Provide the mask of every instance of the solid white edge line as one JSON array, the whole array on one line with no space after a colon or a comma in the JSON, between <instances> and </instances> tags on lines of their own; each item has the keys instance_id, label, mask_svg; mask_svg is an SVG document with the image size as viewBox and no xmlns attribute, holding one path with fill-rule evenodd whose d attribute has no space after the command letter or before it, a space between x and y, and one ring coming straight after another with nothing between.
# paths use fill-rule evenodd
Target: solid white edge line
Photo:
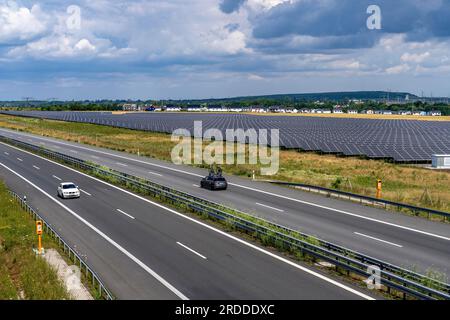
<instances>
[{"instance_id":1,"label":"solid white edge line","mask_svg":"<svg viewBox=\"0 0 450 320\"><path fill-rule=\"evenodd\" d=\"M150 268L120 245L96 227L66 206L59 201L55 199L49 194L45 191L21 175L0 162L0 165L25 181L39 191L45 195L50 199L67 211L86 225L107 241L132 260L136 263L143 269L157 280L176 295L183 300L188 300L188 298Z\"/></svg>"},{"instance_id":2,"label":"solid white edge line","mask_svg":"<svg viewBox=\"0 0 450 320\"><path fill-rule=\"evenodd\" d=\"M176 242L176 243L189 251L202 258L206 260L208 258L203 255L202 255L194 250L185 245L180 242Z\"/></svg>"},{"instance_id":3,"label":"solid white edge line","mask_svg":"<svg viewBox=\"0 0 450 320\"><path fill-rule=\"evenodd\" d=\"M377 238L364 234L358 232L354 232L354 234L371 239L384 243L394 246L402 248L404 246L396 244L388 241Z\"/></svg>"},{"instance_id":4,"label":"solid white edge line","mask_svg":"<svg viewBox=\"0 0 450 320\"><path fill-rule=\"evenodd\" d=\"M66 169L77 173L93 180L109 186L110 187L119 190L136 198L163 209L191 222L198 224L208 229L231 239L280 261L292 266L309 274L334 285L363 298L369 300L375 300L375 299L365 294L327 277L323 275L284 258L243 240L195 219L180 213L176 211L126 190L84 173L51 160L13 146L0 142L2 144L9 147L28 154L57 165Z\"/></svg>"},{"instance_id":5,"label":"solid white edge line","mask_svg":"<svg viewBox=\"0 0 450 320\"><path fill-rule=\"evenodd\" d=\"M273 207L263 204L256 202L257 205L267 208L280 212L284 212L284 210Z\"/></svg>"},{"instance_id":6,"label":"solid white edge line","mask_svg":"<svg viewBox=\"0 0 450 320\"><path fill-rule=\"evenodd\" d=\"M91 196L93 195L89 193L82 189L79 189L81 192L89 196Z\"/></svg>"},{"instance_id":7,"label":"solid white edge line","mask_svg":"<svg viewBox=\"0 0 450 320\"><path fill-rule=\"evenodd\" d=\"M135 217L132 216L120 209L116 209L117 211L126 216L134 220L135 220Z\"/></svg>"},{"instance_id":8,"label":"solid white edge line","mask_svg":"<svg viewBox=\"0 0 450 320\"><path fill-rule=\"evenodd\" d=\"M126 167L129 165L123 164L125 163L116 162L116 164L122 166Z\"/></svg>"},{"instance_id":9,"label":"solid white edge line","mask_svg":"<svg viewBox=\"0 0 450 320\"><path fill-rule=\"evenodd\" d=\"M337 209L289 197L254 188L242 185L228 182L228 184L234 186L261 193L266 194L288 200L336 212L366 220L378 223L383 224L421 234L445 240L450 241L450 237L447 237L416 229L409 227L403 226L393 223L376 219ZM42 137L35 137L38 139L42 139L53 143L57 143L68 146L78 148L89 151L107 155L140 163L158 167L177 172L199 177L204 177L201 175L197 174L178 169L173 168L161 165L155 164L140 160L114 154L102 151L66 143L50 139L40 138ZM1 130L10 133L8 130L4 130L0 129Z\"/></svg>"}]
</instances>

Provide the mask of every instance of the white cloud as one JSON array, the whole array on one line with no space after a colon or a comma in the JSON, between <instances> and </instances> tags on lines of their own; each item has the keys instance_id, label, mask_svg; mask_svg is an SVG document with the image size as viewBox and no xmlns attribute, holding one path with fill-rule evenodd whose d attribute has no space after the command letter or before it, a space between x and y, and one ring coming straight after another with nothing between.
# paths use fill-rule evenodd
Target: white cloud
<instances>
[{"instance_id":1,"label":"white cloud","mask_svg":"<svg viewBox=\"0 0 450 320\"><path fill-rule=\"evenodd\" d=\"M248 5L251 9L256 11L259 10L263 9L264 10L268 10L275 6L285 2L289 2L291 3L294 1L292 0L248 0Z\"/></svg>"},{"instance_id":2,"label":"white cloud","mask_svg":"<svg viewBox=\"0 0 450 320\"><path fill-rule=\"evenodd\" d=\"M255 74L250 74L249 76L248 74L248 79L251 80L256 81L260 81L267 80L263 77Z\"/></svg>"},{"instance_id":3,"label":"white cloud","mask_svg":"<svg viewBox=\"0 0 450 320\"><path fill-rule=\"evenodd\" d=\"M74 49L79 51L90 52L94 52L96 51L96 47L90 43L90 41L86 39L82 39L77 43L75 44Z\"/></svg>"},{"instance_id":4,"label":"white cloud","mask_svg":"<svg viewBox=\"0 0 450 320\"><path fill-rule=\"evenodd\" d=\"M0 43L4 42L22 40L28 40L45 32L47 28L48 17L43 13L38 5L34 5L29 9L25 7L20 7L13 2L9 2L8 4L0 4Z\"/></svg>"},{"instance_id":5,"label":"white cloud","mask_svg":"<svg viewBox=\"0 0 450 320\"><path fill-rule=\"evenodd\" d=\"M430 57L430 53L428 52L427 52L420 54L410 53L406 52L401 56L401 60L404 62L422 63L424 61L429 57Z\"/></svg>"},{"instance_id":6,"label":"white cloud","mask_svg":"<svg viewBox=\"0 0 450 320\"><path fill-rule=\"evenodd\" d=\"M387 74L392 74L390 75L404 73L410 70L411 69L409 65L405 64L400 64L402 65L399 65L387 68L386 71Z\"/></svg>"}]
</instances>

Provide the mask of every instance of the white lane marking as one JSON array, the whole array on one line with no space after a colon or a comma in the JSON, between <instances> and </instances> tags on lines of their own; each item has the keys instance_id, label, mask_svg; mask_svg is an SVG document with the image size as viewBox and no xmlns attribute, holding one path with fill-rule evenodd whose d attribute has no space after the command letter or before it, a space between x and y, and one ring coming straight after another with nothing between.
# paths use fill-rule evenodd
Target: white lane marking
<instances>
[{"instance_id":1,"label":"white lane marking","mask_svg":"<svg viewBox=\"0 0 450 320\"><path fill-rule=\"evenodd\" d=\"M280 212L284 212L284 210L273 207L259 203L257 202L256 204L260 206L264 207Z\"/></svg>"},{"instance_id":2,"label":"white lane marking","mask_svg":"<svg viewBox=\"0 0 450 320\"><path fill-rule=\"evenodd\" d=\"M183 244L179 242L176 243L189 251L206 260L207 258L194 250Z\"/></svg>"},{"instance_id":3,"label":"white lane marking","mask_svg":"<svg viewBox=\"0 0 450 320\"><path fill-rule=\"evenodd\" d=\"M68 150L73 153L78 153L78 151L72 150Z\"/></svg>"},{"instance_id":4,"label":"white lane marking","mask_svg":"<svg viewBox=\"0 0 450 320\"><path fill-rule=\"evenodd\" d=\"M95 159L99 159L99 157L92 155L90 156Z\"/></svg>"},{"instance_id":5,"label":"white lane marking","mask_svg":"<svg viewBox=\"0 0 450 320\"><path fill-rule=\"evenodd\" d=\"M367 235L357 232L354 232L354 234L364 237L368 238L381 242L394 246L402 248L404 246L400 245L387 241L377 238Z\"/></svg>"},{"instance_id":6,"label":"white lane marking","mask_svg":"<svg viewBox=\"0 0 450 320\"><path fill-rule=\"evenodd\" d=\"M52 177L60 181L62 181L62 179L54 175L52 175Z\"/></svg>"},{"instance_id":7,"label":"white lane marking","mask_svg":"<svg viewBox=\"0 0 450 320\"><path fill-rule=\"evenodd\" d=\"M200 188L200 185L194 184L192 185L195 187Z\"/></svg>"},{"instance_id":8,"label":"white lane marking","mask_svg":"<svg viewBox=\"0 0 450 320\"><path fill-rule=\"evenodd\" d=\"M450 241L450 238L443 236L424 231L388 222L369 217L363 216L345 211L324 206L297 199L284 196L276 194L262 190L240 185L234 184L229 182L228 184L258 192L289 200L308 205L324 209L333 211L347 215L378 223L383 224L417 233L445 240Z\"/></svg>"},{"instance_id":9,"label":"white lane marking","mask_svg":"<svg viewBox=\"0 0 450 320\"><path fill-rule=\"evenodd\" d=\"M33 168L37 169L35 170L40 170L40 168L34 165L33 164Z\"/></svg>"},{"instance_id":10,"label":"white lane marking","mask_svg":"<svg viewBox=\"0 0 450 320\"><path fill-rule=\"evenodd\" d=\"M80 149L101 154L107 155L126 160L128 160L161 168L190 175L198 177L203 177L205 176L201 174L197 174L182 170L169 167L162 165L151 163L137 159L134 159L119 155L109 153L104 151L98 150L93 149L81 146L71 144L46 138L38 137L36 138L39 139L43 140L56 144L60 144L66 146ZM54 148L60 148L59 146L53 145ZM2 132L3 130L4 129L0 129ZM16 138L20 138L22 137L18 137Z\"/></svg>"},{"instance_id":11,"label":"white lane marking","mask_svg":"<svg viewBox=\"0 0 450 320\"><path fill-rule=\"evenodd\" d=\"M117 209L117 211L130 218L134 220L135 220L135 217L134 217L123 211L119 209Z\"/></svg>"},{"instance_id":12,"label":"white lane marking","mask_svg":"<svg viewBox=\"0 0 450 320\"><path fill-rule=\"evenodd\" d=\"M118 162L116 162L116 164L122 166L127 167L128 165Z\"/></svg>"},{"instance_id":13,"label":"white lane marking","mask_svg":"<svg viewBox=\"0 0 450 320\"><path fill-rule=\"evenodd\" d=\"M17 158L18 161L23 162L23 159L19 158Z\"/></svg>"},{"instance_id":14,"label":"white lane marking","mask_svg":"<svg viewBox=\"0 0 450 320\"><path fill-rule=\"evenodd\" d=\"M89 193L82 189L79 189L81 192L89 196L91 196L93 195Z\"/></svg>"},{"instance_id":15,"label":"white lane marking","mask_svg":"<svg viewBox=\"0 0 450 320\"><path fill-rule=\"evenodd\" d=\"M147 172L150 174L155 175L161 177L164 175L155 172L149 171Z\"/></svg>"},{"instance_id":16,"label":"white lane marking","mask_svg":"<svg viewBox=\"0 0 450 320\"><path fill-rule=\"evenodd\" d=\"M195 219L184 215L174 210L169 208L126 190L86 174L64 165L16 147L5 144L7 143L0 142L2 144L6 146L49 162L86 177L103 184L127 194L131 196L153 205L172 213L191 222L202 226L205 228L220 234L223 236L238 242L244 245L298 269L349 292L368 300L375 300L375 299L365 294L316 272L266 250L227 233ZM2 166L6 167L1 163Z\"/></svg>"},{"instance_id":17,"label":"white lane marking","mask_svg":"<svg viewBox=\"0 0 450 320\"><path fill-rule=\"evenodd\" d=\"M149 267L108 236L96 227L86 220L69 208L42 189L18 173L8 167L2 163L0 163L1 166L13 173L42 193L67 211L86 225L115 247L133 261L162 284L176 295L183 300L188 300L188 298L184 295L177 289L168 282Z\"/></svg>"},{"instance_id":18,"label":"white lane marking","mask_svg":"<svg viewBox=\"0 0 450 320\"><path fill-rule=\"evenodd\" d=\"M228 182L228 184L234 186L257 192L304 204L336 212L365 220L387 225L409 231L445 240L450 241L450 237L447 237L416 229L381 220L376 219L337 209L289 197L258 189L242 185ZM39 138L47 141L81 149L111 156L157 167L162 168L176 172L178 172L193 176L203 177L203 175L193 173L186 171L152 163L106 152L80 146L73 145L66 143L49 139L43 139L45 138Z\"/></svg>"},{"instance_id":19,"label":"white lane marking","mask_svg":"<svg viewBox=\"0 0 450 320\"><path fill-rule=\"evenodd\" d=\"M9 155L9 153L8 152L4 152L5 155Z\"/></svg>"}]
</instances>

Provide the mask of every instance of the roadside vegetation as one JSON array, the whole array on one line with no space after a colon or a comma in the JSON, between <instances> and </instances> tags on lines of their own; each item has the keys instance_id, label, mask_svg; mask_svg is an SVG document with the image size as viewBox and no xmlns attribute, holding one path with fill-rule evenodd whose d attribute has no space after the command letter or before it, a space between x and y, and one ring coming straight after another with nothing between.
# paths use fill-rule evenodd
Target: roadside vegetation
<instances>
[{"instance_id":1,"label":"roadside vegetation","mask_svg":"<svg viewBox=\"0 0 450 320\"><path fill-rule=\"evenodd\" d=\"M0 300L14 300L18 299L35 300L55 300L70 299L70 298L63 284L59 280L55 270L43 259L36 256L32 249L37 241L35 230L35 224L28 214L22 210L17 202L13 200L4 184L0 181Z\"/></svg>"},{"instance_id":2,"label":"roadside vegetation","mask_svg":"<svg viewBox=\"0 0 450 320\"><path fill-rule=\"evenodd\" d=\"M383 179L383 188L382 197L386 199L423 207L446 211L450 211L450 172L429 170L419 166L402 165L376 160L371 160L354 157L345 157L290 150L280 150L280 169L278 174L269 178L275 180L304 183L351 192L375 197L376 191L375 187L377 179ZM46 136L133 153L158 159L170 161L172 148L177 144L171 141L171 136L167 134L146 132L90 124L66 122L0 115L0 126ZM259 165L223 165L223 169L226 174L232 174L240 176L251 177L254 170L259 173ZM210 142L204 142L205 146ZM268 177L256 177L264 179Z\"/></svg>"}]
</instances>

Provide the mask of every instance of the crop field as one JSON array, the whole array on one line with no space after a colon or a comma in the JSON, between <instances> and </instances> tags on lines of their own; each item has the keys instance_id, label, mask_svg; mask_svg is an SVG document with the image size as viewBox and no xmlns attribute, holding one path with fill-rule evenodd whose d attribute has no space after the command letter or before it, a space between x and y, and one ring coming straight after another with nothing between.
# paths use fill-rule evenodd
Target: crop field
<instances>
[{"instance_id":1,"label":"crop field","mask_svg":"<svg viewBox=\"0 0 450 320\"><path fill-rule=\"evenodd\" d=\"M450 154L450 122L442 121L419 121L375 119L336 118L320 117L295 117L279 116L263 117L245 114L199 114L185 113L181 114L169 113L147 113L113 114L109 112L54 112L24 111L22 112L3 112L8 114L39 118L96 124L137 130L167 133L171 133L178 128L185 128L193 134L194 121L202 121L203 131L212 128L218 128L226 140L225 133L227 129L269 129L279 129L280 137L280 146L285 148L306 151L315 151L332 154L341 154L347 156L360 156L372 159L390 159L396 162L411 163L430 163L432 154Z\"/></svg>"}]
</instances>

